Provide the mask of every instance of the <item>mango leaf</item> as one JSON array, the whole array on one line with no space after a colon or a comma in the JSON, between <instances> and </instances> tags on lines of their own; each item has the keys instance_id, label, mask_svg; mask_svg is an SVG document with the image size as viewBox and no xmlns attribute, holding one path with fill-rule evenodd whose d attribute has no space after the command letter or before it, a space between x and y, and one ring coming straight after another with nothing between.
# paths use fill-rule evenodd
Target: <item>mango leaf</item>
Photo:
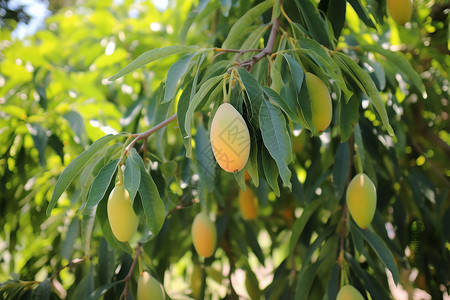
<instances>
[{"instance_id":1,"label":"mango leaf","mask_svg":"<svg viewBox=\"0 0 450 300\"><path fill-rule=\"evenodd\" d=\"M98 258L97 269L97 274L98 284L101 286L105 285L111 282L112 277L113 278L115 266L115 249L110 249L110 248L107 242L104 238L100 238Z\"/></svg>"},{"instance_id":2,"label":"mango leaf","mask_svg":"<svg viewBox=\"0 0 450 300\"><path fill-rule=\"evenodd\" d=\"M275 91L268 87L263 87L264 92L281 110L294 122L300 125L304 124L302 120L299 117L297 113L296 114L297 109L292 103L288 103L288 101L286 101Z\"/></svg>"},{"instance_id":3,"label":"mango leaf","mask_svg":"<svg viewBox=\"0 0 450 300\"><path fill-rule=\"evenodd\" d=\"M78 218L76 217L72 219L72 220L68 227L64 241L62 242L61 249L61 256L67 260L67 261L71 261L71 256L74 248L75 240L78 236L80 227L80 223Z\"/></svg>"},{"instance_id":4,"label":"mango leaf","mask_svg":"<svg viewBox=\"0 0 450 300\"><path fill-rule=\"evenodd\" d=\"M330 1L328 2L327 13L327 17L329 20L332 26L334 34L334 39L338 39L340 35L345 22L346 12L346 4L347 4L346 0L333 0L335 1Z\"/></svg>"},{"instance_id":5,"label":"mango leaf","mask_svg":"<svg viewBox=\"0 0 450 300\"><path fill-rule=\"evenodd\" d=\"M314 280L316 278L318 271L321 266L327 259L323 258L312 264L302 268L298 277L296 289L295 294L295 300L302 299L309 299L308 295Z\"/></svg>"},{"instance_id":6,"label":"mango leaf","mask_svg":"<svg viewBox=\"0 0 450 300\"><path fill-rule=\"evenodd\" d=\"M103 137L95 142L86 150L74 159L64 170L56 182L54 190L49 204L46 212L47 216L50 216L50 213L57 203L58 200L62 194L67 188L80 171L86 166L91 158L110 141L114 139L124 135L125 134L118 134L116 135L107 135Z\"/></svg>"},{"instance_id":7,"label":"mango leaf","mask_svg":"<svg viewBox=\"0 0 450 300\"><path fill-rule=\"evenodd\" d=\"M239 42L243 32L257 19L261 17L263 13L269 9L273 6L273 0L267 0L255 6L246 12L233 26L228 34L227 39L222 43L222 48L227 49L235 49L240 47Z\"/></svg>"},{"instance_id":8,"label":"mango leaf","mask_svg":"<svg viewBox=\"0 0 450 300\"><path fill-rule=\"evenodd\" d=\"M124 68L122 69L116 74L110 77L108 81L113 81L145 65L154 61L174 54L190 52L199 49L195 46L168 46L161 48L153 49L142 54L132 62Z\"/></svg>"},{"instance_id":9,"label":"mango leaf","mask_svg":"<svg viewBox=\"0 0 450 300\"><path fill-rule=\"evenodd\" d=\"M191 157L192 148L192 144L191 142L192 138L190 134L186 131L185 127L185 123L187 111L189 107L190 98L193 82L191 81L185 88L182 93L179 99L177 107L177 119L178 125L180 132L186 151L186 157Z\"/></svg>"},{"instance_id":10,"label":"mango leaf","mask_svg":"<svg viewBox=\"0 0 450 300\"><path fill-rule=\"evenodd\" d=\"M385 49L375 43L374 45L362 45L361 48L367 51L379 53L380 55L384 56L393 67L408 77L413 84L422 94L425 93L425 87L423 82L419 74L417 73L408 60L401 52L395 52Z\"/></svg>"},{"instance_id":11,"label":"mango leaf","mask_svg":"<svg viewBox=\"0 0 450 300\"><path fill-rule=\"evenodd\" d=\"M33 291L31 299L34 300L49 300L51 295L51 284L49 278L47 278L39 284Z\"/></svg>"},{"instance_id":12,"label":"mango leaf","mask_svg":"<svg viewBox=\"0 0 450 300\"><path fill-rule=\"evenodd\" d=\"M27 127L32 137L35 146L38 151L39 155L39 163L43 166L47 165L46 164L45 150L46 150L48 142L48 137L44 129L41 124L27 124Z\"/></svg>"},{"instance_id":13,"label":"mango leaf","mask_svg":"<svg viewBox=\"0 0 450 300\"><path fill-rule=\"evenodd\" d=\"M359 116L358 111L359 113L359 102L356 96L352 95L348 101L349 102L341 101L339 103L339 109L340 107L339 116L339 127L341 138L341 142L347 141L353 132L354 128L358 121Z\"/></svg>"},{"instance_id":14,"label":"mango leaf","mask_svg":"<svg viewBox=\"0 0 450 300\"><path fill-rule=\"evenodd\" d=\"M197 126L197 132L195 136L196 147L195 150L196 159L198 167L198 172L200 176L208 190L213 191L215 186L214 184L215 172L215 168L216 162L213 154L208 131L204 127L202 123Z\"/></svg>"},{"instance_id":15,"label":"mango leaf","mask_svg":"<svg viewBox=\"0 0 450 300\"><path fill-rule=\"evenodd\" d=\"M364 230L360 228L352 221L352 227L355 227L356 231L364 237L364 238L371 246L385 265L390 271L393 277L395 284L398 284L399 280L399 273L398 268L395 262L395 260L390 250L381 238L376 234L368 230Z\"/></svg>"},{"instance_id":16,"label":"mango leaf","mask_svg":"<svg viewBox=\"0 0 450 300\"><path fill-rule=\"evenodd\" d=\"M243 222L245 229L245 233L246 239L250 247L255 255L263 267L265 264L264 259L264 255L260 246L258 242L257 237L254 231L248 222L244 221ZM251 187L246 187L249 188Z\"/></svg>"},{"instance_id":17,"label":"mango leaf","mask_svg":"<svg viewBox=\"0 0 450 300\"><path fill-rule=\"evenodd\" d=\"M276 162L283 182L290 190L293 187L290 181L291 173L287 165L292 161L292 150L290 138L286 128L286 124L285 119L279 108L272 104L268 101L264 100L261 105L259 120L261 132L264 143L270 154Z\"/></svg>"},{"instance_id":18,"label":"mango leaf","mask_svg":"<svg viewBox=\"0 0 450 300\"><path fill-rule=\"evenodd\" d=\"M301 88L303 80L304 80L304 73L302 68L298 62L290 55L286 54L282 54L285 59L287 63L287 65L289 69L296 89L294 92L298 94Z\"/></svg>"},{"instance_id":19,"label":"mango leaf","mask_svg":"<svg viewBox=\"0 0 450 300\"><path fill-rule=\"evenodd\" d=\"M337 200L339 200L344 192L349 172L350 166L350 157L349 144L346 142L339 144L336 152L334 161L335 161L333 168L333 181L334 195Z\"/></svg>"},{"instance_id":20,"label":"mango leaf","mask_svg":"<svg viewBox=\"0 0 450 300\"><path fill-rule=\"evenodd\" d=\"M359 83L362 88L363 93L367 95L371 103L375 108L380 116L383 125L390 135L393 136L394 132L392 128L389 123L389 120L384 103L374 83L371 78L359 65L346 55L339 52L335 52L335 55L342 60L343 63L347 66L348 74L355 82Z\"/></svg>"},{"instance_id":21,"label":"mango leaf","mask_svg":"<svg viewBox=\"0 0 450 300\"><path fill-rule=\"evenodd\" d=\"M295 0L300 13L305 21L306 25L311 37L318 41L329 49L332 49L332 44L330 40L330 36L328 31L328 27L324 19L320 16L319 12L314 4L309 0Z\"/></svg>"},{"instance_id":22,"label":"mango leaf","mask_svg":"<svg viewBox=\"0 0 450 300\"><path fill-rule=\"evenodd\" d=\"M89 193L87 202L84 210L95 207L100 201L104 196L112 179L112 178L116 171L120 159L116 159L111 161L103 167L95 178L91 186Z\"/></svg>"},{"instance_id":23,"label":"mango leaf","mask_svg":"<svg viewBox=\"0 0 450 300\"><path fill-rule=\"evenodd\" d=\"M362 166L364 166L365 160L365 150L361 133L360 127L358 123L357 123L354 130L354 134L355 146L356 154L358 155L361 162Z\"/></svg>"},{"instance_id":24,"label":"mango leaf","mask_svg":"<svg viewBox=\"0 0 450 300\"><path fill-rule=\"evenodd\" d=\"M140 185L141 175L139 167L139 161L140 157L135 148L130 149L130 155L125 163L125 168L123 173L124 185L125 189L128 191L130 198L131 202L133 203Z\"/></svg>"},{"instance_id":25,"label":"mango leaf","mask_svg":"<svg viewBox=\"0 0 450 300\"><path fill-rule=\"evenodd\" d=\"M94 229L97 206L91 208L84 211L83 210L83 214L81 222L81 240L85 254L86 258L90 256L90 245L93 229Z\"/></svg>"},{"instance_id":26,"label":"mango leaf","mask_svg":"<svg viewBox=\"0 0 450 300\"><path fill-rule=\"evenodd\" d=\"M361 1L359 0L347 0L351 5L355 11L358 15L361 20L369 27L376 29L376 27L369 15L366 7L362 5Z\"/></svg>"},{"instance_id":27,"label":"mango leaf","mask_svg":"<svg viewBox=\"0 0 450 300\"><path fill-rule=\"evenodd\" d=\"M277 197L280 197L280 191L278 183L278 168L275 161L274 160L270 155L270 154L266 148L266 147L262 146L261 153L262 158L262 162L265 178L268 184L272 189Z\"/></svg>"},{"instance_id":28,"label":"mango leaf","mask_svg":"<svg viewBox=\"0 0 450 300\"><path fill-rule=\"evenodd\" d=\"M139 192L146 220L147 225L154 235L157 235L160 230L161 229L165 219L165 209L164 204L160 197L157 187L149 173L146 170L142 159L139 155L138 163L141 173L141 179L139 187Z\"/></svg>"},{"instance_id":29,"label":"mango leaf","mask_svg":"<svg viewBox=\"0 0 450 300\"><path fill-rule=\"evenodd\" d=\"M259 121L259 113L262 101L263 101L263 93L261 88L258 82L255 77L244 68L238 68L238 73L243 84L245 89L245 93L246 93L252 105L248 108L251 112L249 116L247 116L247 122L252 124L253 126L258 127Z\"/></svg>"},{"instance_id":30,"label":"mango leaf","mask_svg":"<svg viewBox=\"0 0 450 300\"><path fill-rule=\"evenodd\" d=\"M91 300L96 300L100 298L109 290L116 285L123 282L123 280L119 280L121 281L117 281L106 284L99 287L90 294L86 299Z\"/></svg>"},{"instance_id":31,"label":"mango leaf","mask_svg":"<svg viewBox=\"0 0 450 300\"><path fill-rule=\"evenodd\" d=\"M176 93L176 88L179 80L183 77L186 72L191 61L196 54L186 54L171 66L167 74L166 81L164 98L163 103L169 101L173 99Z\"/></svg>"},{"instance_id":32,"label":"mango leaf","mask_svg":"<svg viewBox=\"0 0 450 300\"><path fill-rule=\"evenodd\" d=\"M324 201L327 197L320 197L312 202L308 205L306 206L301 215L299 218L297 218L293 226L291 237L289 243L289 255L292 255L297 242L301 235L303 230L305 227L308 221L312 215L316 210Z\"/></svg>"}]
</instances>

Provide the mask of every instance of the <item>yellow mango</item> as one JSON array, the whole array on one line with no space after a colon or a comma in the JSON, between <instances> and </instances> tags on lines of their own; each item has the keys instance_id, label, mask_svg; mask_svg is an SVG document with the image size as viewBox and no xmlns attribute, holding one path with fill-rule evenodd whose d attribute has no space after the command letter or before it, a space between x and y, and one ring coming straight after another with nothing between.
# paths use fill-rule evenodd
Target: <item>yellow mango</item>
<instances>
[{"instance_id":1,"label":"yellow mango","mask_svg":"<svg viewBox=\"0 0 450 300\"><path fill-rule=\"evenodd\" d=\"M371 223L375 213L377 200L376 191L375 186L371 180L367 175L363 173L359 173L352 179L347 188L346 198L349 211L351 215L359 227L365 229Z\"/></svg>"},{"instance_id":2,"label":"yellow mango","mask_svg":"<svg viewBox=\"0 0 450 300\"><path fill-rule=\"evenodd\" d=\"M118 240L122 242L126 242L130 240L136 232L139 220L134 211L129 196L128 192L121 183L118 183L110 193L107 205L107 209L108 217L111 228L114 235Z\"/></svg>"},{"instance_id":3,"label":"yellow mango","mask_svg":"<svg viewBox=\"0 0 450 300\"><path fill-rule=\"evenodd\" d=\"M248 159L250 151L250 135L245 121L237 110L230 103L223 103L218 108L212 122L210 132L210 137L212 149L216 160L222 169L228 172L238 172L244 168Z\"/></svg>"},{"instance_id":4,"label":"yellow mango","mask_svg":"<svg viewBox=\"0 0 450 300\"><path fill-rule=\"evenodd\" d=\"M165 300L165 295L164 290L160 282L158 281L145 270L140 276L138 281L137 292L137 300Z\"/></svg>"},{"instance_id":5,"label":"yellow mango","mask_svg":"<svg viewBox=\"0 0 450 300\"><path fill-rule=\"evenodd\" d=\"M192 238L195 250L201 256L206 257L210 257L214 252L216 247L217 237L216 227L209 217L205 212L201 212L195 216L192 226Z\"/></svg>"},{"instance_id":6,"label":"yellow mango","mask_svg":"<svg viewBox=\"0 0 450 300\"><path fill-rule=\"evenodd\" d=\"M360 292L352 286L350 285L344 285L339 291L336 300L364 300L364 299Z\"/></svg>"},{"instance_id":7,"label":"yellow mango","mask_svg":"<svg viewBox=\"0 0 450 300\"><path fill-rule=\"evenodd\" d=\"M316 132L322 132L330 125L332 117L332 104L330 95L327 87L320 78L313 74L308 72L305 72L306 83L310 97L311 102L312 120L312 124Z\"/></svg>"},{"instance_id":8,"label":"yellow mango","mask_svg":"<svg viewBox=\"0 0 450 300\"><path fill-rule=\"evenodd\" d=\"M390 16L393 18L398 25L402 26L408 22L410 21L412 14L412 1L410 0L388 0L387 3Z\"/></svg>"},{"instance_id":9,"label":"yellow mango","mask_svg":"<svg viewBox=\"0 0 450 300\"><path fill-rule=\"evenodd\" d=\"M248 185L245 190L246 191L241 190L239 194L239 202L240 210L242 215L245 220L251 220L255 219L258 215L259 206L258 199L252 190Z\"/></svg>"}]
</instances>

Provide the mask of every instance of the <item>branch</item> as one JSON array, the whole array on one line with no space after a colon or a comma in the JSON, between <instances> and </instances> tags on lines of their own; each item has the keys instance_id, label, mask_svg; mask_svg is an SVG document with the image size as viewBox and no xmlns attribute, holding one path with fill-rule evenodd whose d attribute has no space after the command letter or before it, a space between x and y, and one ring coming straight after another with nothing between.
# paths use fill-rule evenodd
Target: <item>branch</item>
<instances>
[{"instance_id":1,"label":"branch","mask_svg":"<svg viewBox=\"0 0 450 300\"><path fill-rule=\"evenodd\" d=\"M260 60L266 56L272 54L275 42L279 27L280 21L279 17L278 17L273 20L272 27L268 41L266 46L261 52L254 56L249 60L239 63L238 65L245 68L249 71L251 71L252 67Z\"/></svg>"},{"instance_id":2,"label":"branch","mask_svg":"<svg viewBox=\"0 0 450 300\"><path fill-rule=\"evenodd\" d=\"M86 257L82 257L84 258L78 258L74 259L71 261L66 265L57 270L50 278L50 282L51 281L57 277L61 271L68 267L72 267L77 265L85 261L86 259Z\"/></svg>"},{"instance_id":3,"label":"branch","mask_svg":"<svg viewBox=\"0 0 450 300\"><path fill-rule=\"evenodd\" d=\"M125 280L125 286L120 298L124 297L125 300L127 299L127 296L128 284L132 276L133 271L134 269L140 253L141 243L138 243L136 250L135 258L134 259L129 271L124 280Z\"/></svg>"},{"instance_id":4,"label":"branch","mask_svg":"<svg viewBox=\"0 0 450 300\"><path fill-rule=\"evenodd\" d=\"M160 129L166 126L170 123L177 118L177 114L175 113L164 121L153 127L144 132L136 134L132 134L131 137L135 137L134 138L131 143L127 146L122 154L121 158L121 162L124 156L127 155L136 142L141 139L147 139L150 135L154 133Z\"/></svg>"}]
</instances>

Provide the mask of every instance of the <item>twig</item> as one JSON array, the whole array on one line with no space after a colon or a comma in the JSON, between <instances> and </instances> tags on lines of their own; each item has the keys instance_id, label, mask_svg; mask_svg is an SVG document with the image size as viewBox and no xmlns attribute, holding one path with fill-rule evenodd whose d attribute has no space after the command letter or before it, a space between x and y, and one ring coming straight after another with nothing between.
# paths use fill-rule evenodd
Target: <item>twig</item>
<instances>
[{"instance_id":1,"label":"twig","mask_svg":"<svg viewBox=\"0 0 450 300\"><path fill-rule=\"evenodd\" d=\"M50 282L51 281L57 277L61 271L68 267L72 267L81 263L85 261L86 259L86 257L82 257L84 258L77 258L71 261L66 265L57 270L50 278Z\"/></svg>"},{"instance_id":2,"label":"twig","mask_svg":"<svg viewBox=\"0 0 450 300\"><path fill-rule=\"evenodd\" d=\"M141 243L138 243L136 250L135 258L134 259L129 271L124 280L125 280L125 286L120 298L124 297L125 300L127 299L127 296L128 284L132 276L133 271L134 269L140 253Z\"/></svg>"},{"instance_id":3,"label":"twig","mask_svg":"<svg viewBox=\"0 0 450 300\"><path fill-rule=\"evenodd\" d=\"M157 125L151 128L144 132L136 134L132 134L131 137L135 137L134 138L128 146L127 146L123 152L121 157L121 161L124 156L127 155L136 142L141 139L147 139L150 135L154 133L160 129L166 126L178 117L176 113L171 116Z\"/></svg>"}]
</instances>

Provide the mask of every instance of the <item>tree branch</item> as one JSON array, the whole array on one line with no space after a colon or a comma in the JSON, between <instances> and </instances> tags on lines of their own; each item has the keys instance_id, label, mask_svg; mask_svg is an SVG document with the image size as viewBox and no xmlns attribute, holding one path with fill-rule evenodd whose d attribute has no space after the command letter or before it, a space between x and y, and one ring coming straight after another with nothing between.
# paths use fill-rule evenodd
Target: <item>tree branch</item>
<instances>
[{"instance_id":1,"label":"tree branch","mask_svg":"<svg viewBox=\"0 0 450 300\"><path fill-rule=\"evenodd\" d=\"M140 253L141 243L138 243L136 250L135 258L134 259L129 271L124 280L125 280L125 286L120 298L124 297L125 300L127 299L127 295L128 285L130 280L137 261Z\"/></svg>"}]
</instances>

